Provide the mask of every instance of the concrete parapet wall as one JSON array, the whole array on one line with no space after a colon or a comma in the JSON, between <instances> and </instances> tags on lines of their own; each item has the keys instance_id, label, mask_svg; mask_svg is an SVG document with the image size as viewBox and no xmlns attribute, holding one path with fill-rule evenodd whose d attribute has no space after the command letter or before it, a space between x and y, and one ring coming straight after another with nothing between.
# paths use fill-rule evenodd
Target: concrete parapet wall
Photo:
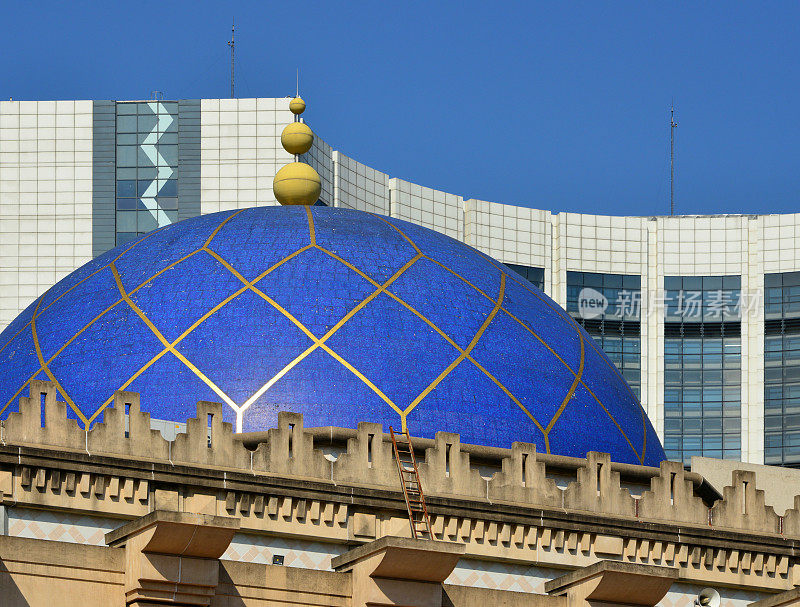
<instances>
[{"instance_id":1,"label":"concrete parapet wall","mask_svg":"<svg viewBox=\"0 0 800 607\"><path fill-rule=\"evenodd\" d=\"M355 431L349 430L338 457L323 453L321 432L305 430L301 414L280 413L277 427L243 441L222 418L222 404L199 402L197 417L187 421L187 432L170 442L149 427L149 416L140 410L138 394L118 392L113 405L103 412L103 421L86 432L66 417L66 407L57 401L54 384L33 382L29 397L20 399L19 411L0 425L0 495L4 504L88 513L128 520L159 510L237 517L243 533L282 535L345 544L365 542L388 535L409 536L409 525L393 453L378 424L361 423ZM679 464L665 461L660 469L614 464L606 454L589 453L584 460L537 454L533 444L515 443L509 451L461 445L459 435L439 432L434 441L425 440L419 468L436 539L465 543L467 558L543 563L550 567L572 569L603 559L680 568L682 581L749 586L775 592L800 582L800 495L784 516L777 516L753 481L753 472L735 471L721 498L701 490L696 478ZM486 460L490 451L502 454L497 471L487 479L472 460ZM573 479L559 487L555 480L574 464ZM633 477L647 489L637 495L627 488Z\"/></svg>"},{"instance_id":2,"label":"concrete parapet wall","mask_svg":"<svg viewBox=\"0 0 800 607\"><path fill-rule=\"evenodd\" d=\"M187 433L177 435L174 441L166 441L159 432L151 429L149 415L141 411L138 393L117 392L113 404L103 412L103 420L87 432L66 416L66 404L58 402L56 388L51 382L33 381L29 397L20 398L19 409L2 424L2 443L79 451L98 456L118 456L208 468L246 471L253 474L277 475L398 490L399 484L394 456L379 424L359 423L356 437L347 441L347 451L331 462L315 444L314 436L304 430L302 414L279 412L278 427L266 431L254 451L248 448L233 434L231 424L222 421L223 405L204 401L197 404L197 417L187 420ZM501 463L501 470L486 481L461 448L459 434L438 432L432 448L427 448L419 470L427 495L468 498L489 503L496 501L590 513L775 534L793 532L800 538L800 515L797 504L780 517L764 501L764 492L755 488L754 472L734 470L730 485L724 488L723 499L709 506L702 501L679 463L663 462L659 474L650 480L650 489L637 498L621 485L620 472L614 471L608 454L590 453L577 470L576 480L560 490L548 475L545 464L537 460L535 444L516 443ZM97 496L108 490L130 494L137 484L106 479L86 480L51 474L46 482L52 488L64 484L67 491L92 489ZM44 487L41 472L24 472L19 479L23 486Z\"/></svg>"}]
</instances>

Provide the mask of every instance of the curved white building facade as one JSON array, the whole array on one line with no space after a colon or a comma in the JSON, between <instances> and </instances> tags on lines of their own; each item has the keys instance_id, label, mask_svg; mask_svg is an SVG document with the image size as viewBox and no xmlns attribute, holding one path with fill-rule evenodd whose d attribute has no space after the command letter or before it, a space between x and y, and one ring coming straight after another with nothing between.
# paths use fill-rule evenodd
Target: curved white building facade
<instances>
[{"instance_id":1,"label":"curved white building facade","mask_svg":"<svg viewBox=\"0 0 800 607\"><path fill-rule=\"evenodd\" d=\"M672 459L703 455L761 463L800 465L800 273L800 215L640 217L618 217L550 211L471 199L417 185L366 166L318 139L305 158L322 176L321 203L390 215L438 230L511 265L545 290L593 334L639 395ZM195 215L276 202L271 189L275 172L292 159L280 146L280 132L292 119L285 98L125 102L63 101L0 102L0 330L49 286L90 258L149 229Z\"/></svg>"}]
</instances>

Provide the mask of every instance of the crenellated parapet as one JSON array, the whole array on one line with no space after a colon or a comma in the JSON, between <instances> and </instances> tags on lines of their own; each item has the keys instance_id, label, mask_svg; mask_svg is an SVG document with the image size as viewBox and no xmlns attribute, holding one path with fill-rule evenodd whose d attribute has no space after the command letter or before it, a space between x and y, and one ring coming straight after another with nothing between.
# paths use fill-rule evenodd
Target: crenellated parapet
<instances>
[{"instance_id":1,"label":"crenellated parapet","mask_svg":"<svg viewBox=\"0 0 800 607\"><path fill-rule=\"evenodd\" d=\"M502 460L500 472L494 474L488 484L488 491L489 499L513 502L520 502L542 507L560 507L563 501L562 492L553 480L546 477L546 467L544 463L537 459L536 445L529 443L513 443L510 455Z\"/></svg>"},{"instance_id":2,"label":"crenellated parapet","mask_svg":"<svg viewBox=\"0 0 800 607\"><path fill-rule=\"evenodd\" d=\"M486 482L481 476L478 470L470 466L470 455L461 451L460 435L446 432L437 432L434 447L425 450L424 462L418 465L422 484L426 492L430 494L469 496L486 496Z\"/></svg>"},{"instance_id":3,"label":"crenellated parapet","mask_svg":"<svg viewBox=\"0 0 800 607\"><path fill-rule=\"evenodd\" d=\"M159 509L239 519L241 532L284 535L340 543L358 543L389 535L409 536L409 527L391 444L379 424L361 422L356 430L334 428L306 429L301 414L280 412L277 427L254 435L237 435L223 418L223 405L206 402L197 404L197 416L187 421L186 430L170 442L153 429L136 393L119 392L91 430L83 430L68 416L67 405L58 401L56 386L47 382L32 382L30 394L0 427L0 493L4 504L131 519ZM539 454L533 444L515 443L510 450L463 445L458 434L439 432L434 440L415 440L420 471L436 539L465 543L467 557L545 563L553 567L584 566L601 559L680 568L684 580L702 582L711 573L733 586L744 576L756 586L777 591L800 582L800 495L782 518L766 503L752 472L736 471L721 496L703 487L702 480L675 462L662 462L660 469L613 463L607 454L589 453L585 459Z\"/></svg>"},{"instance_id":4,"label":"crenellated parapet","mask_svg":"<svg viewBox=\"0 0 800 607\"><path fill-rule=\"evenodd\" d=\"M636 516L636 506L635 501L630 492L622 488L620 482L620 473L612 470L610 456L602 453L591 452L587 454L586 465L578 469L576 481L569 484L564 493L564 508L592 512L602 512L608 514L624 516Z\"/></svg>"},{"instance_id":5,"label":"crenellated parapet","mask_svg":"<svg viewBox=\"0 0 800 607\"><path fill-rule=\"evenodd\" d=\"M708 524L709 518L709 509L700 497L694 494L692 482L686 479L686 471L680 462L662 462L660 469L660 474L652 479L650 490L644 492L638 502L638 515L645 519L667 521L700 525Z\"/></svg>"},{"instance_id":6,"label":"crenellated parapet","mask_svg":"<svg viewBox=\"0 0 800 607\"><path fill-rule=\"evenodd\" d=\"M777 515L772 506L765 505L764 491L756 489L755 473L751 471L737 470L732 473L732 484L723 488L723 499L714 504L711 510L710 524L719 527L727 527L732 529L776 533L780 533L782 526L782 518Z\"/></svg>"}]
</instances>

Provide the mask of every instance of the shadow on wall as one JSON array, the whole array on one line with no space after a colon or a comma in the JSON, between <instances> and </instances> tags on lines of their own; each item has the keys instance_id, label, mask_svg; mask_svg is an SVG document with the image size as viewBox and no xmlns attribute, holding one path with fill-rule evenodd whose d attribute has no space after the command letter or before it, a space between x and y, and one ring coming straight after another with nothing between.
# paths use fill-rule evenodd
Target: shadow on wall
<instances>
[{"instance_id":1,"label":"shadow on wall","mask_svg":"<svg viewBox=\"0 0 800 607\"><path fill-rule=\"evenodd\" d=\"M4 607L29 607L30 603L25 598L14 581L4 561L0 560L0 597L2 597L2 603Z\"/></svg>"},{"instance_id":2,"label":"shadow on wall","mask_svg":"<svg viewBox=\"0 0 800 607\"><path fill-rule=\"evenodd\" d=\"M224 597L226 607L245 607L246 604L228 570L232 562L219 560L219 577L215 595L215 603L219 597ZM251 585L256 587L264 582L262 579L249 581Z\"/></svg>"}]
</instances>

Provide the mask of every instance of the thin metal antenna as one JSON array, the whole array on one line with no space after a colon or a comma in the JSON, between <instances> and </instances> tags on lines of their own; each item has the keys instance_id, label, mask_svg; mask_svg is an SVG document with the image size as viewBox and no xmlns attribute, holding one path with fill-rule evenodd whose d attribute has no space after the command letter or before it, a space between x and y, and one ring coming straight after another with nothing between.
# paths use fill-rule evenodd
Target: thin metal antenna
<instances>
[{"instance_id":1,"label":"thin metal antenna","mask_svg":"<svg viewBox=\"0 0 800 607\"><path fill-rule=\"evenodd\" d=\"M231 66L230 70L231 96L232 100L235 96L234 79L234 65L235 43L235 18L232 21L232 35L231 40L227 43L230 48L231 52Z\"/></svg>"},{"instance_id":2,"label":"thin metal antenna","mask_svg":"<svg viewBox=\"0 0 800 607\"><path fill-rule=\"evenodd\" d=\"M674 215L674 133L677 123L674 119L674 101L671 105L670 114L670 215Z\"/></svg>"},{"instance_id":3,"label":"thin metal antenna","mask_svg":"<svg viewBox=\"0 0 800 607\"><path fill-rule=\"evenodd\" d=\"M299 68L297 68L296 81L296 97L299 97Z\"/></svg>"}]
</instances>

